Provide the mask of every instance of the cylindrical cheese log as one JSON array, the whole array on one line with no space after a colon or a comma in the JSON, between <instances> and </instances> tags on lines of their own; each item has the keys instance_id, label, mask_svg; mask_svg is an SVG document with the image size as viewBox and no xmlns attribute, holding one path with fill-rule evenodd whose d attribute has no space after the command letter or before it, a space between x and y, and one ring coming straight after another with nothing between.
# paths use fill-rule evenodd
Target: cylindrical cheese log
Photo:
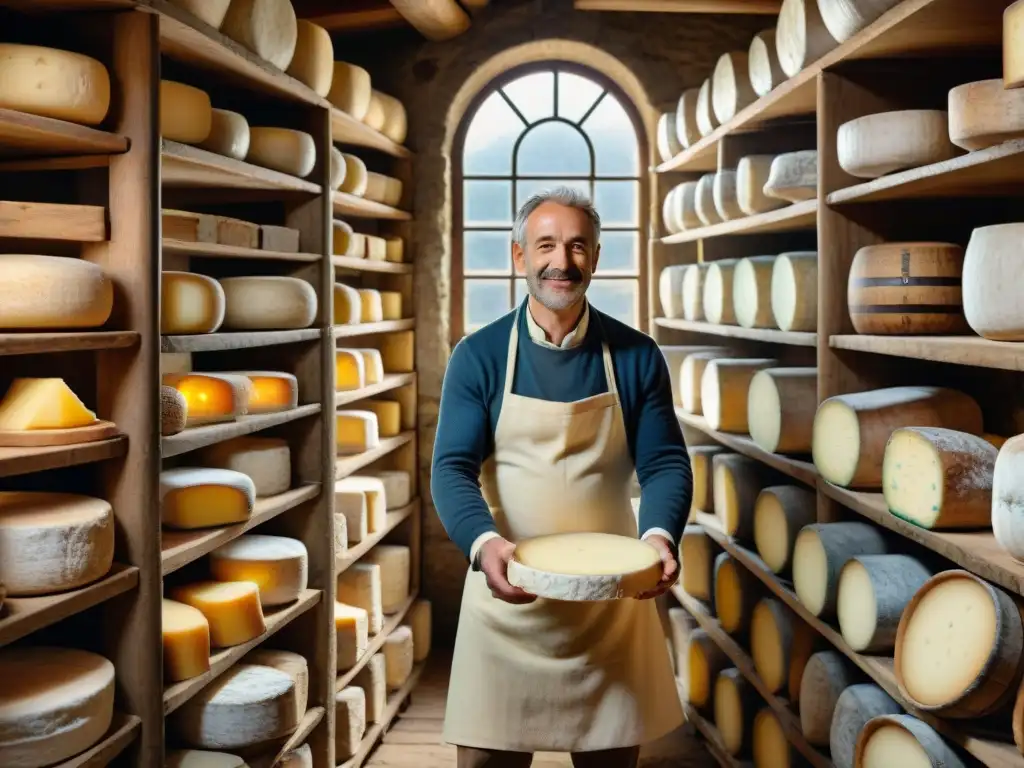
<instances>
[{"instance_id":1,"label":"cylindrical cheese log","mask_svg":"<svg viewBox=\"0 0 1024 768\"><path fill-rule=\"evenodd\" d=\"M869 115L841 124L837 134L837 154L840 167L849 174L860 178L873 179L899 170L918 167L950 159L958 153L949 138L947 112L938 110L898 110Z\"/></svg>"},{"instance_id":2,"label":"cylindrical cheese log","mask_svg":"<svg viewBox=\"0 0 1024 768\"><path fill-rule=\"evenodd\" d=\"M818 523L805 526L798 535L793 554L793 576L794 590L801 601L814 616L831 617L835 612L839 578L842 567L851 558L858 555L881 555L888 551L887 543L880 530L868 523L854 522Z\"/></svg>"},{"instance_id":3,"label":"cylindrical cheese log","mask_svg":"<svg viewBox=\"0 0 1024 768\"><path fill-rule=\"evenodd\" d=\"M114 297L113 283L100 266L82 259L28 254L0 254L0 329L28 330L94 328L104 324L112 313Z\"/></svg>"},{"instance_id":4,"label":"cylindrical cheese log","mask_svg":"<svg viewBox=\"0 0 1024 768\"><path fill-rule=\"evenodd\" d=\"M734 271L738 263L738 259L728 259L711 262L705 275L702 300L705 318L709 323L730 325L737 323L733 303L733 283Z\"/></svg>"},{"instance_id":5,"label":"cylindrical cheese log","mask_svg":"<svg viewBox=\"0 0 1024 768\"><path fill-rule=\"evenodd\" d=\"M662 221L665 231L670 234L677 234L681 229L676 213L678 208L677 203L677 197L679 193L679 186L672 188L666 195L662 204Z\"/></svg>"},{"instance_id":6,"label":"cylindrical cheese log","mask_svg":"<svg viewBox=\"0 0 1024 768\"><path fill-rule=\"evenodd\" d=\"M1024 37L1024 3L1018 0L1007 7L1004 12L1002 28L1003 34L1002 40L1003 60L1003 80L1006 88L1018 88L1024 85L1024 48L1022 41Z\"/></svg>"},{"instance_id":7,"label":"cylindrical cheese log","mask_svg":"<svg viewBox=\"0 0 1024 768\"><path fill-rule=\"evenodd\" d=\"M668 609L667 614L671 635L671 645L676 677L685 683L687 671L686 656L686 647L689 636L699 625L694 617L684 608L676 606Z\"/></svg>"},{"instance_id":8,"label":"cylindrical cheese log","mask_svg":"<svg viewBox=\"0 0 1024 768\"><path fill-rule=\"evenodd\" d=\"M1024 307L1018 287L1024 275L1024 223L1008 223L976 228L972 233L967 248L963 266L963 307L966 321L976 333L985 338L1000 341L1024 341Z\"/></svg>"},{"instance_id":9,"label":"cylindrical cheese log","mask_svg":"<svg viewBox=\"0 0 1024 768\"><path fill-rule=\"evenodd\" d=\"M778 60L778 54L776 46L776 29L772 28L758 33L751 41L748 53L748 74L753 91L759 96L765 96L787 78Z\"/></svg>"},{"instance_id":10,"label":"cylindrical cheese log","mask_svg":"<svg viewBox=\"0 0 1024 768\"><path fill-rule=\"evenodd\" d=\"M714 191L715 174L705 174L699 180L695 192L695 211L702 225L708 226L722 222L721 216L715 206Z\"/></svg>"},{"instance_id":11,"label":"cylindrical cheese log","mask_svg":"<svg viewBox=\"0 0 1024 768\"><path fill-rule=\"evenodd\" d=\"M682 565L681 583L684 591L689 595L700 600L711 603L713 596L713 574L716 546L711 538L700 525L686 525L681 540L680 550Z\"/></svg>"},{"instance_id":12,"label":"cylindrical cheese log","mask_svg":"<svg viewBox=\"0 0 1024 768\"><path fill-rule=\"evenodd\" d=\"M689 181L676 186L677 194L673 199L673 219L680 230L693 229L701 227L703 223L697 213L697 194L699 186L699 181Z\"/></svg>"},{"instance_id":13,"label":"cylindrical cheese log","mask_svg":"<svg viewBox=\"0 0 1024 768\"><path fill-rule=\"evenodd\" d=\"M250 145L246 160L251 163L287 174L303 178L307 176L313 171L316 161L316 150L314 141L311 135L302 131L272 127L250 127Z\"/></svg>"},{"instance_id":14,"label":"cylindrical cheese log","mask_svg":"<svg viewBox=\"0 0 1024 768\"><path fill-rule=\"evenodd\" d=\"M756 256L740 259L734 270L732 286L733 292L733 305L737 323L744 328L768 328L773 326L774 322L771 305L771 291L772 275L775 256Z\"/></svg>"},{"instance_id":15,"label":"cylindrical cheese log","mask_svg":"<svg viewBox=\"0 0 1024 768\"><path fill-rule=\"evenodd\" d=\"M932 727L908 714L885 714L873 718L866 723L856 739L854 768L891 768L895 766L907 766L927 768L967 768L957 753Z\"/></svg>"},{"instance_id":16,"label":"cylindrical cheese log","mask_svg":"<svg viewBox=\"0 0 1024 768\"><path fill-rule=\"evenodd\" d=\"M778 209L787 205L784 201L764 195L764 187L768 180L774 156L770 155L752 155L741 158L737 166L736 175L737 203L742 212L748 215L753 215Z\"/></svg>"},{"instance_id":17,"label":"cylindrical cheese log","mask_svg":"<svg viewBox=\"0 0 1024 768\"><path fill-rule=\"evenodd\" d=\"M1024 499L1024 435L1018 435L1007 440L999 451L993 468L991 522L996 541L1016 559L1024 561L1024 517L1021 500Z\"/></svg>"},{"instance_id":18,"label":"cylindrical cheese log","mask_svg":"<svg viewBox=\"0 0 1024 768\"><path fill-rule=\"evenodd\" d=\"M790 670L791 650L795 633L795 626L802 622L780 601L771 597L765 597L758 602L752 614L750 634L750 649L753 662L758 675L771 693L777 693L787 686Z\"/></svg>"},{"instance_id":19,"label":"cylindrical cheese log","mask_svg":"<svg viewBox=\"0 0 1024 768\"><path fill-rule=\"evenodd\" d=\"M888 10L899 3L899 0L817 0L817 4L825 25L833 38L841 43L848 40Z\"/></svg>"},{"instance_id":20,"label":"cylindrical cheese log","mask_svg":"<svg viewBox=\"0 0 1024 768\"><path fill-rule=\"evenodd\" d=\"M757 371L751 380L748 391L747 418L750 436L759 447L771 453L794 454L808 453L811 449L817 398L817 368L790 368L768 368Z\"/></svg>"},{"instance_id":21,"label":"cylindrical cheese log","mask_svg":"<svg viewBox=\"0 0 1024 768\"><path fill-rule=\"evenodd\" d=\"M776 49L781 68L788 77L792 77L835 47L837 43L826 28L819 12L817 0L784 0L779 13L775 37Z\"/></svg>"},{"instance_id":22,"label":"cylindrical cheese log","mask_svg":"<svg viewBox=\"0 0 1024 768\"><path fill-rule=\"evenodd\" d=\"M749 75L748 54L744 52L730 52L720 56L712 76L712 107L717 121L721 124L727 123L742 109L756 100L757 95L753 89Z\"/></svg>"},{"instance_id":23,"label":"cylindrical cheese log","mask_svg":"<svg viewBox=\"0 0 1024 768\"><path fill-rule=\"evenodd\" d=\"M931 571L917 559L903 554L858 555L849 559L842 567L838 580L836 612L841 633L852 649L864 653L889 653L894 646L900 618L904 609L918 589L932 576Z\"/></svg>"},{"instance_id":24,"label":"cylindrical cheese log","mask_svg":"<svg viewBox=\"0 0 1024 768\"><path fill-rule=\"evenodd\" d=\"M967 330L962 308L961 279L964 263L964 249L950 243L904 242L866 246L858 250L850 268L847 290L847 299L851 321L857 333L910 335L921 334L958 334Z\"/></svg>"},{"instance_id":25,"label":"cylindrical cheese log","mask_svg":"<svg viewBox=\"0 0 1024 768\"><path fill-rule=\"evenodd\" d=\"M702 412L710 428L724 432L744 434L748 432L748 411L749 389L751 381L758 371L776 365L777 361L765 358L719 358L708 363L702 376L701 387Z\"/></svg>"},{"instance_id":26,"label":"cylindrical cheese log","mask_svg":"<svg viewBox=\"0 0 1024 768\"><path fill-rule=\"evenodd\" d=\"M816 521L816 494L802 487L793 485L763 487L756 500L754 508L754 541L758 554L769 568L776 574L783 573L789 569L797 536L802 528Z\"/></svg>"},{"instance_id":27,"label":"cylindrical cheese log","mask_svg":"<svg viewBox=\"0 0 1024 768\"><path fill-rule=\"evenodd\" d=\"M244 160L248 153L250 142L250 129L247 121L240 113L219 109L212 109L210 130L206 138L198 145L203 149L238 160Z\"/></svg>"},{"instance_id":28,"label":"cylindrical cheese log","mask_svg":"<svg viewBox=\"0 0 1024 768\"><path fill-rule=\"evenodd\" d=\"M855 750L858 736L867 722L877 716L901 714L903 709L878 686L872 683L859 683L847 687L840 696L836 704L830 729L829 743L832 762L835 768L853 768Z\"/></svg>"},{"instance_id":29,"label":"cylindrical cheese log","mask_svg":"<svg viewBox=\"0 0 1024 768\"><path fill-rule=\"evenodd\" d=\"M296 41L293 58L287 68L287 73L306 85L323 99L327 96L332 84L334 64L334 49L330 34L322 27L305 19L298 19L296 29Z\"/></svg>"},{"instance_id":30,"label":"cylindrical cheese log","mask_svg":"<svg viewBox=\"0 0 1024 768\"><path fill-rule=\"evenodd\" d=\"M692 88L683 92L677 103L675 123L678 142L683 148L687 148L701 139L701 133L697 121L697 108L700 88Z\"/></svg>"},{"instance_id":31,"label":"cylindrical cheese log","mask_svg":"<svg viewBox=\"0 0 1024 768\"><path fill-rule=\"evenodd\" d=\"M186 84L167 80L160 80L160 129L162 138L188 144L200 144L208 139L212 126L212 108L209 95L204 91Z\"/></svg>"},{"instance_id":32,"label":"cylindrical cheese log","mask_svg":"<svg viewBox=\"0 0 1024 768\"><path fill-rule=\"evenodd\" d=\"M817 296L818 256L817 252L789 252L778 255L773 264L771 283L771 308L775 323L780 330L798 332L812 332L817 330Z\"/></svg>"},{"instance_id":33,"label":"cylindrical cheese log","mask_svg":"<svg viewBox=\"0 0 1024 768\"><path fill-rule=\"evenodd\" d=\"M887 442L883 462L883 492L887 507L896 516L927 529L985 528L993 524L995 512L992 503L993 476L998 449L983 437L947 429L928 427L905 427L894 431Z\"/></svg>"},{"instance_id":34,"label":"cylindrical cheese log","mask_svg":"<svg viewBox=\"0 0 1024 768\"><path fill-rule=\"evenodd\" d=\"M949 570L935 575L920 588L903 611L896 638L894 671L902 694L921 709L946 718L976 718L995 713L1012 701L1021 679L1021 656L1024 649L1024 630L1018 605L1009 595L974 575L962 570Z\"/></svg>"},{"instance_id":35,"label":"cylindrical cheese log","mask_svg":"<svg viewBox=\"0 0 1024 768\"><path fill-rule=\"evenodd\" d=\"M762 591L759 581L748 569L741 565L726 552L722 552L716 557L714 572L714 603L716 615L723 629L730 634L744 632L748 629L753 611Z\"/></svg>"},{"instance_id":36,"label":"cylindrical cheese log","mask_svg":"<svg viewBox=\"0 0 1024 768\"><path fill-rule=\"evenodd\" d=\"M727 535L746 541L753 539L754 523L754 509L757 498L763 488L769 485L775 478L775 473L759 461L739 454L718 454L712 459L714 476L713 485L715 514Z\"/></svg>"},{"instance_id":37,"label":"cylindrical cheese log","mask_svg":"<svg viewBox=\"0 0 1024 768\"><path fill-rule=\"evenodd\" d=\"M752 743L752 754L754 768L790 768L795 764L792 746L776 714L771 708L766 706L761 709L755 717L753 728Z\"/></svg>"},{"instance_id":38,"label":"cylindrical cheese log","mask_svg":"<svg viewBox=\"0 0 1024 768\"><path fill-rule=\"evenodd\" d=\"M674 111L662 114L658 121L657 130L657 148L662 162L666 162L670 160L677 154L683 150L678 141L675 122L676 116Z\"/></svg>"},{"instance_id":39,"label":"cylindrical cheese log","mask_svg":"<svg viewBox=\"0 0 1024 768\"><path fill-rule=\"evenodd\" d=\"M106 117L110 104L110 77L104 65L95 59L78 53L39 46L4 43L0 45L0 108L8 109L88 125L97 125Z\"/></svg>"},{"instance_id":40,"label":"cylindrical cheese log","mask_svg":"<svg viewBox=\"0 0 1024 768\"><path fill-rule=\"evenodd\" d=\"M709 352L718 351L725 348L713 346L692 345L674 346L659 345L659 351L663 354L669 373L672 387L673 403L678 408L682 403L681 391L680 387L681 381L682 364L686 357L696 352Z\"/></svg>"},{"instance_id":41,"label":"cylindrical cheese log","mask_svg":"<svg viewBox=\"0 0 1024 768\"><path fill-rule=\"evenodd\" d=\"M690 458L693 482L693 491L691 507L691 514L696 511L712 514L714 510L713 491L713 457L726 451L721 445L708 445L706 446L688 446L688 451Z\"/></svg>"},{"instance_id":42,"label":"cylindrical cheese log","mask_svg":"<svg viewBox=\"0 0 1024 768\"><path fill-rule=\"evenodd\" d=\"M316 316L317 304L315 291L310 283L302 279L285 276L257 276L247 277L224 278L220 282L224 290L226 307L224 325L225 329L240 330L266 330L306 328L312 324Z\"/></svg>"},{"instance_id":43,"label":"cylindrical cheese log","mask_svg":"<svg viewBox=\"0 0 1024 768\"><path fill-rule=\"evenodd\" d=\"M1024 93L1019 89L1005 89L1003 78L968 83L952 88L948 95L948 117L949 135L951 142L965 150L973 151L982 149L1024 136Z\"/></svg>"},{"instance_id":44,"label":"cylindrical cheese log","mask_svg":"<svg viewBox=\"0 0 1024 768\"><path fill-rule=\"evenodd\" d=\"M763 703L755 688L746 679L738 669L731 667L720 672L715 683L714 700L715 724L727 752L734 756L746 753L752 741L754 717Z\"/></svg>"},{"instance_id":45,"label":"cylindrical cheese log","mask_svg":"<svg viewBox=\"0 0 1024 768\"><path fill-rule=\"evenodd\" d=\"M707 78L700 87L697 98L696 113L696 120L698 129L701 136L707 136L717 128L719 124L713 110L713 82L712 78Z\"/></svg>"},{"instance_id":46,"label":"cylindrical cheese log","mask_svg":"<svg viewBox=\"0 0 1024 768\"><path fill-rule=\"evenodd\" d=\"M233 0L220 28L222 32L282 71L288 69L295 52L298 33L296 14L290 0Z\"/></svg>"},{"instance_id":47,"label":"cylindrical cheese log","mask_svg":"<svg viewBox=\"0 0 1024 768\"><path fill-rule=\"evenodd\" d=\"M737 193L737 171L721 169L715 174L712 187L714 206L721 219L726 220L741 218L745 215L738 202Z\"/></svg>"},{"instance_id":48,"label":"cylindrical cheese log","mask_svg":"<svg viewBox=\"0 0 1024 768\"><path fill-rule=\"evenodd\" d=\"M956 390L938 387L901 386L831 397L821 403L815 416L812 451L815 465L824 480L837 485L854 488L878 488L882 486L882 467L886 443L895 429L907 426L940 427L976 434L983 432L982 414L979 405L969 396Z\"/></svg>"},{"instance_id":49,"label":"cylindrical cheese log","mask_svg":"<svg viewBox=\"0 0 1024 768\"><path fill-rule=\"evenodd\" d=\"M848 687L857 682L858 678L845 658L835 650L825 650L812 655L804 668L800 688L800 717L801 731L809 743L815 746L828 748L830 741L830 728L835 708L841 694Z\"/></svg>"},{"instance_id":50,"label":"cylindrical cheese log","mask_svg":"<svg viewBox=\"0 0 1024 768\"><path fill-rule=\"evenodd\" d=\"M817 150L805 150L797 152L781 154L773 160L768 180L763 189L765 195L794 203L815 198L817 194Z\"/></svg>"},{"instance_id":51,"label":"cylindrical cheese log","mask_svg":"<svg viewBox=\"0 0 1024 768\"><path fill-rule=\"evenodd\" d=\"M667 318L679 318L683 316L682 295L682 287L684 274L688 267L687 265L671 265L664 268L659 277L659 298L663 316Z\"/></svg>"},{"instance_id":52,"label":"cylindrical cheese log","mask_svg":"<svg viewBox=\"0 0 1024 768\"><path fill-rule=\"evenodd\" d=\"M683 277L682 290L683 314L684 320L697 321L704 319L703 298L703 288L705 276L710 265L706 263L688 265Z\"/></svg>"},{"instance_id":53,"label":"cylindrical cheese log","mask_svg":"<svg viewBox=\"0 0 1024 768\"><path fill-rule=\"evenodd\" d=\"M687 662L687 681L686 690L687 702L698 709L712 706L715 682L720 672L730 666L730 660L723 650L719 648L704 629L698 628L691 632L688 639L686 652Z\"/></svg>"}]
</instances>

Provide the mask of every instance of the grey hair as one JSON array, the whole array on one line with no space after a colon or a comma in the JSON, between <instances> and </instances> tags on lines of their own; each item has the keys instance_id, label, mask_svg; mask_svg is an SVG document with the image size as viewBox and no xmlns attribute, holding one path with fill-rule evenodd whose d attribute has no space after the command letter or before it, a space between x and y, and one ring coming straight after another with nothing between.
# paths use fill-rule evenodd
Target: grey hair
<instances>
[{"instance_id":1,"label":"grey hair","mask_svg":"<svg viewBox=\"0 0 1024 768\"><path fill-rule=\"evenodd\" d=\"M595 207L587 195L573 188L562 185L537 193L524 202L517 214L513 225L512 240L525 249L527 244L526 239L526 227L529 216L541 205L547 202L552 202L583 211L591 221L594 231L595 243L600 240L601 224L601 219Z\"/></svg>"}]
</instances>

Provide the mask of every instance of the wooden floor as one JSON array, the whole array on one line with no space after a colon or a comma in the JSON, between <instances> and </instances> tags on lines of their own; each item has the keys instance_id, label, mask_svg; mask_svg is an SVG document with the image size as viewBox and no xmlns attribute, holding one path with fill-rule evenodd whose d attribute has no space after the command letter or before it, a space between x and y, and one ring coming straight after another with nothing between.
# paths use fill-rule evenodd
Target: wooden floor
<instances>
[{"instance_id":1,"label":"wooden floor","mask_svg":"<svg viewBox=\"0 0 1024 768\"><path fill-rule=\"evenodd\" d=\"M366 764L372 768L455 768L455 748L442 742L442 728L450 664L449 658L438 654L427 666L416 689L411 694L408 706L394 723ZM663 740L644 749L640 768L710 768L717 764L688 724ZM560 754L542 753L535 756L532 768L572 768L569 756Z\"/></svg>"}]
</instances>

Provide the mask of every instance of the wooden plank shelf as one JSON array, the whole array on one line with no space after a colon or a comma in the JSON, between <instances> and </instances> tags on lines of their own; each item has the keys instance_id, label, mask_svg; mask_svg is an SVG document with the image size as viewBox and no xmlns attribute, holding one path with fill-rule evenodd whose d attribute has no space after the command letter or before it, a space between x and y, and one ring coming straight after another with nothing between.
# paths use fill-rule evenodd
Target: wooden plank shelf
<instances>
[{"instance_id":1,"label":"wooden plank shelf","mask_svg":"<svg viewBox=\"0 0 1024 768\"><path fill-rule=\"evenodd\" d=\"M1015 371L1024 371L1024 343L993 341L972 335L956 336L887 336L846 334L829 337L829 345L833 348L961 365L991 368Z\"/></svg>"},{"instance_id":2,"label":"wooden plank shelf","mask_svg":"<svg viewBox=\"0 0 1024 768\"><path fill-rule=\"evenodd\" d=\"M335 467L335 479L341 479L362 469L414 440L416 434L415 430L410 430L393 437L383 438L379 441L378 447L362 453L351 455L339 455L336 460Z\"/></svg>"},{"instance_id":3,"label":"wooden plank shelf","mask_svg":"<svg viewBox=\"0 0 1024 768\"><path fill-rule=\"evenodd\" d=\"M188 428L177 434L161 438L161 454L164 459L237 437L250 434L320 413L321 407L319 403L298 406L290 410L276 413L242 417L236 421L220 423Z\"/></svg>"},{"instance_id":4,"label":"wooden plank shelf","mask_svg":"<svg viewBox=\"0 0 1024 768\"><path fill-rule=\"evenodd\" d=\"M367 386L357 390L335 392L335 406L340 407L373 397L416 382L416 373L406 373L404 374L385 374L384 379L381 383Z\"/></svg>"},{"instance_id":5,"label":"wooden plank shelf","mask_svg":"<svg viewBox=\"0 0 1024 768\"><path fill-rule=\"evenodd\" d=\"M335 563L335 574L339 575L354 564L410 517L419 514L421 507L419 498L413 500L406 506L388 511L384 528L367 536L362 542L349 545L346 551L337 555Z\"/></svg>"},{"instance_id":6,"label":"wooden plank shelf","mask_svg":"<svg viewBox=\"0 0 1024 768\"><path fill-rule=\"evenodd\" d=\"M110 727L102 739L86 751L68 760L51 767L52 768L104 768L110 764L137 738L141 723L141 719L136 716L115 712Z\"/></svg>"},{"instance_id":7,"label":"wooden plank shelf","mask_svg":"<svg viewBox=\"0 0 1024 768\"><path fill-rule=\"evenodd\" d=\"M85 331L79 332L68 331L60 332L0 333L0 356L104 350L134 347L139 343L140 334L133 331Z\"/></svg>"},{"instance_id":8,"label":"wooden plank shelf","mask_svg":"<svg viewBox=\"0 0 1024 768\"><path fill-rule=\"evenodd\" d=\"M259 190L270 190L282 193L292 192L296 193L319 194L321 190L319 185L270 169L216 154L200 148L163 139L161 167L162 180L165 187L205 188Z\"/></svg>"},{"instance_id":9,"label":"wooden plank shelf","mask_svg":"<svg viewBox=\"0 0 1024 768\"><path fill-rule=\"evenodd\" d=\"M128 148L128 138L101 130L57 119L29 114L15 110L0 108L0 159L39 157L50 157L62 155L117 154L126 152Z\"/></svg>"},{"instance_id":10,"label":"wooden plank shelf","mask_svg":"<svg viewBox=\"0 0 1024 768\"><path fill-rule=\"evenodd\" d=\"M7 597L0 608L0 647L6 645L48 626L88 609L135 588L139 581L139 569L115 563L106 576L95 582L78 589L53 595L19 598Z\"/></svg>"},{"instance_id":11,"label":"wooden plank shelf","mask_svg":"<svg viewBox=\"0 0 1024 768\"><path fill-rule=\"evenodd\" d=\"M106 241L108 237L106 209L100 206L11 201L0 201L0 238L34 239L89 243Z\"/></svg>"},{"instance_id":12,"label":"wooden plank shelf","mask_svg":"<svg viewBox=\"0 0 1024 768\"><path fill-rule=\"evenodd\" d=\"M389 694L386 708L381 722L372 725L367 731L362 740L358 751L353 757L338 765L337 768L361 768L378 742L399 713L402 707L416 686L423 671L425 662L415 666L410 676L400 689Z\"/></svg>"},{"instance_id":13,"label":"wooden plank shelf","mask_svg":"<svg viewBox=\"0 0 1024 768\"><path fill-rule=\"evenodd\" d=\"M220 332L207 334L161 336L161 352L195 352L220 351L273 346L319 340L321 333L320 328L308 328L293 330L228 332Z\"/></svg>"},{"instance_id":14,"label":"wooden plank shelf","mask_svg":"<svg viewBox=\"0 0 1024 768\"><path fill-rule=\"evenodd\" d=\"M194 561L258 526L318 496L320 492L319 482L294 488L274 496L258 498L251 516L244 523L218 528L194 530L179 530L163 529L161 533L162 563L162 572L164 576Z\"/></svg>"},{"instance_id":15,"label":"wooden plank shelf","mask_svg":"<svg viewBox=\"0 0 1024 768\"><path fill-rule=\"evenodd\" d=\"M340 673L335 682L335 691L339 692L350 685L357 675L366 665L372 656L382 648L387 638L404 620L409 610L418 597L418 593L413 591L398 611L392 614L385 614L384 625L381 632L370 638L366 649L359 658L354 666Z\"/></svg>"},{"instance_id":16,"label":"wooden plank shelf","mask_svg":"<svg viewBox=\"0 0 1024 768\"><path fill-rule=\"evenodd\" d=\"M240 661L249 651L263 643L299 616L311 609L320 601L322 593L314 589L308 589L293 603L265 612L266 631L258 637L239 645L215 650L211 656L210 669L201 675L166 687L163 694L164 714L169 715L188 701L214 680Z\"/></svg>"},{"instance_id":17,"label":"wooden plank shelf","mask_svg":"<svg viewBox=\"0 0 1024 768\"><path fill-rule=\"evenodd\" d=\"M363 147L379 151L397 158L406 159L412 158L413 154L408 148L393 141L386 136L341 110L332 106L331 111L331 119L332 139L334 143Z\"/></svg>"},{"instance_id":18,"label":"wooden plank shelf","mask_svg":"<svg viewBox=\"0 0 1024 768\"><path fill-rule=\"evenodd\" d=\"M688 243L716 237L798 231L816 228L818 204L818 200L806 200L774 211L727 221L714 225L685 230L662 238L661 242L667 245Z\"/></svg>"},{"instance_id":19,"label":"wooden plank shelf","mask_svg":"<svg viewBox=\"0 0 1024 768\"><path fill-rule=\"evenodd\" d=\"M676 415L679 421L701 431L726 446L740 453L755 459L801 482L813 487L817 484L818 474L813 464L803 459L785 455L770 453L757 446L749 436L719 432L710 428L703 417L688 413L680 408L676 408Z\"/></svg>"},{"instance_id":20,"label":"wooden plank shelf","mask_svg":"<svg viewBox=\"0 0 1024 768\"><path fill-rule=\"evenodd\" d=\"M334 214L362 218L407 221L412 219L412 214L387 205L343 192L335 191L332 196Z\"/></svg>"},{"instance_id":21,"label":"wooden plank shelf","mask_svg":"<svg viewBox=\"0 0 1024 768\"><path fill-rule=\"evenodd\" d=\"M187 242L165 237L162 242L163 253L169 255L178 255L201 258L290 261L297 262L315 262L321 260L321 256L317 254L296 252L284 252L207 243Z\"/></svg>"},{"instance_id":22,"label":"wooden plank shelf","mask_svg":"<svg viewBox=\"0 0 1024 768\"><path fill-rule=\"evenodd\" d=\"M787 332L776 329L760 328L747 328L736 325L715 324L697 321L690 321L683 319L657 317L654 322L662 327L695 333L750 340L766 343L813 347L817 347L817 334L812 332Z\"/></svg>"},{"instance_id":23,"label":"wooden plank shelf","mask_svg":"<svg viewBox=\"0 0 1024 768\"><path fill-rule=\"evenodd\" d=\"M0 447L0 477L5 477L67 467L106 460L123 456L127 450L127 438L119 436L112 439L66 446L53 446L33 448L22 448Z\"/></svg>"},{"instance_id":24,"label":"wooden plank shelf","mask_svg":"<svg viewBox=\"0 0 1024 768\"><path fill-rule=\"evenodd\" d=\"M415 329L415 319L402 319L371 323L363 323L347 325L333 325L333 334L335 338L355 337Z\"/></svg>"},{"instance_id":25,"label":"wooden plank shelf","mask_svg":"<svg viewBox=\"0 0 1024 768\"><path fill-rule=\"evenodd\" d=\"M414 269L413 265L408 263L400 263L334 255L332 259L333 266L338 269L350 270L354 272L368 272L394 274L412 274Z\"/></svg>"},{"instance_id":26,"label":"wooden plank shelf","mask_svg":"<svg viewBox=\"0 0 1024 768\"><path fill-rule=\"evenodd\" d=\"M739 760L728 754L722 742L721 737L716 727L707 720L694 708L682 701L683 710L687 721L693 724L698 731L703 735L707 743L708 749L719 765L725 768L753 768L753 763Z\"/></svg>"}]
</instances>

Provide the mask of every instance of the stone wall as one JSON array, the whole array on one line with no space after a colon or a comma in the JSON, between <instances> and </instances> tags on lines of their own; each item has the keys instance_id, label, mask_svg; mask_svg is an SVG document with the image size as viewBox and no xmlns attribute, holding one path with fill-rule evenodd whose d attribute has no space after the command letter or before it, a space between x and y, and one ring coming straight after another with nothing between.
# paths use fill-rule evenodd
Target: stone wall
<instances>
[{"instance_id":1,"label":"stone wall","mask_svg":"<svg viewBox=\"0 0 1024 768\"><path fill-rule=\"evenodd\" d=\"M593 64L641 102L636 105L648 121L655 112L673 108L683 89L697 86L710 74L719 55L729 50L746 50L752 35L774 23L771 17L760 16L574 12L571 0L492 0L491 5L476 17L469 32L453 40L431 44L409 28L353 38L342 36L335 39L336 58L361 63L372 73L375 86L400 98L409 111L410 132L407 144L415 153L415 302L419 403L421 487L425 504L423 593L434 605L436 642L449 643L454 636L466 560L448 539L429 500L429 470L442 381L449 353L451 204L451 144L464 108L480 84L480 78L498 63L505 67L549 57ZM599 48L606 56L591 55L595 62L587 62L587 47Z\"/></svg>"}]
</instances>

